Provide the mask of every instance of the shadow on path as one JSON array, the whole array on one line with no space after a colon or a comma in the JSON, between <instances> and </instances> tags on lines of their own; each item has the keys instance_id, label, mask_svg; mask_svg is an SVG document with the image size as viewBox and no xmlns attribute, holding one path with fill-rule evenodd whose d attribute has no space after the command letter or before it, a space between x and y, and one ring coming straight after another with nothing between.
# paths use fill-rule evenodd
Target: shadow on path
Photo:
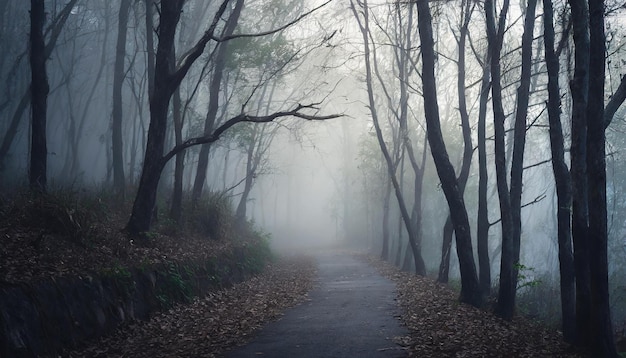
<instances>
[{"instance_id":1,"label":"shadow on path","mask_svg":"<svg viewBox=\"0 0 626 358\"><path fill-rule=\"evenodd\" d=\"M268 324L246 345L227 353L229 358L255 357L406 357L406 352L392 341L394 337L408 335L408 331L404 328L396 317L399 312L395 302L395 287L392 282L378 274L375 269L347 254L341 253L324 253L316 256L318 264L318 286L312 290L307 301L285 312L284 316L279 320Z\"/></svg>"}]
</instances>

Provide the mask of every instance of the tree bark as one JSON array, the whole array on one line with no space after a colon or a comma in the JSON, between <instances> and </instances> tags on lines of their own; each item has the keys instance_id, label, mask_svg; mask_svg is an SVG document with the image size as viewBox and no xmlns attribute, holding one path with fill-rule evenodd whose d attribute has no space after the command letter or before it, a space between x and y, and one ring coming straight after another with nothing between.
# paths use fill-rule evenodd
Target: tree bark
<instances>
[{"instance_id":1,"label":"tree bark","mask_svg":"<svg viewBox=\"0 0 626 358\"><path fill-rule=\"evenodd\" d=\"M469 221L463 197L452 165L449 159L441 131L437 98L436 84L434 72L435 64L434 42L432 32L432 20L428 1L417 1L418 27L421 43L423 98L429 144L442 187L448 203L456 235L457 252L459 259L462 286L460 301L479 307L482 305L483 298L480 289L473 254Z\"/></svg>"},{"instance_id":2,"label":"tree bark","mask_svg":"<svg viewBox=\"0 0 626 358\"><path fill-rule=\"evenodd\" d=\"M441 258L438 274L437 282L442 283L448 283L449 278L450 256L453 236L454 232L450 214L448 214L443 229L443 236Z\"/></svg>"},{"instance_id":3,"label":"tree bark","mask_svg":"<svg viewBox=\"0 0 626 358\"><path fill-rule=\"evenodd\" d=\"M465 81L466 75L465 71L466 41L468 32L468 28L471 17L471 1L465 1L464 4L461 27L457 42L458 48L458 54L457 67L458 71L457 82L457 93L459 104L458 110L461 121L463 140L464 145L461 169L457 178L460 192L463 196L469 174L472 160L473 148L471 136L471 131L465 91ZM443 232L443 237L442 256L439 273L438 282L447 282L449 273L450 255L453 231L450 215L448 215Z\"/></svg>"},{"instance_id":4,"label":"tree bark","mask_svg":"<svg viewBox=\"0 0 626 358\"><path fill-rule=\"evenodd\" d=\"M626 99L626 75L623 75L621 79L620 84L615 92L608 102L605 107L604 114L605 129L609 126L613 119L615 114L621 105Z\"/></svg>"},{"instance_id":5,"label":"tree bark","mask_svg":"<svg viewBox=\"0 0 626 358\"><path fill-rule=\"evenodd\" d=\"M592 335L590 311L591 307L589 266L588 255L588 241L587 237L588 225L586 147L587 137L587 111L589 88L589 58L590 54L589 25L589 11L585 0L569 0L572 14L573 28L574 51L575 61L574 76L570 83L570 88L572 96L571 143L570 155L571 159L572 201L572 235L574 251L574 259L576 283L576 314L577 342L583 346L589 346L588 338Z\"/></svg>"},{"instance_id":6,"label":"tree bark","mask_svg":"<svg viewBox=\"0 0 626 358\"><path fill-rule=\"evenodd\" d=\"M589 66L589 91L587 115L587 154L586 161L588 172L588 205L589 209L588 252L590 272L591 306L591 346L593 354L604 357L618 357L614 340L609 297L607 244L608 238L607 224L606 177L604 94L606 41L604 29L604 0L589 0L590 59Z\"/></svg>"},{"instance_id":7,"label":"tree bark","mask_svg":"<svg viewBox=\"0 0 626 358\"><path fill-rule=\"evenodd\" d=\"M205 46L212 38L219 18L224 14L228 1L223 1L215 16L211 25L204 35L184 57L179 67L170 64L177 24L184 4L184 0L162 1L160 7L159 40L155 61L154 90L150 102L150 121L142 171L139 185L130 218L125 230L133 236L149 230L151 222L152 212L155 204L158 185L165 160L163 157L166 135L168 110L170 98L195 61L204 51ZM170 73L170 68L176 68L176 72Z\"/></svg>"},{"instance_id":8,"label":"tree bark","mask_svg":"<svg viewBox=\"0 0 626 358\"><path fill-rule=\"evenodd\" d=\"M511 174L510 193L506 194L510 196L511 224L510 239L503 242L499 292L497 310L500 316L508 320L512 319L515 309L520 251L521 231L521 201L523 182L523 163L526 135L526 117L527 117L531 76L532 54L532 45L534 34L535 12L537 0L529 0L527 4L522 38L521 69L520 84L518 88L513 142L513 150L511 166Z\"/></svg>"},{"instance_id":9,"label":"tree bark","mask_svg":"<svg viewBox=\"0 0 626 358\"><path fill-rule=\"evenodd\" d=\"M483 73L481 83L481 92L479 100L479 107L477 137L478 142L477 145L479 164L478 200L477 221L477 246L479 266L479 280L482 292L485 297L489 296L491 289L491 267L489 255L489 230L490 226L488 214L488 202L487 198L488 180L487 162L486 141L486 120L487 106L489 99L490 84L489 55L487 55L487 61L483 65Z\"/></svg>"},{"instance_id":10,"label":"tree bark","mask_svg":"<svg viewBox=\"0 0 626 358\"><path fill-rule=\"evenodd\" d=\"M172 196L169 217L180 225L182 218L183 183L184 165L186 151L182 149L176 156L174 175L174 180L172 192ZM182 106L180 94L180 90L178 88L173 95L172 104L175 140L175 145L181 145L183 142L183 137L182 133L183 127Z\"/></svg>"},{"instance_id":11,"label":"tree bark","mask_svg":"<svg viewBox=\"0 0 626 358\"><path fill-rule=\"evenodd\" d=\"M381 260L388 261L389 255L390 227L389 229L390 213L390 205L391 189L392 185L391 182L391 178L389 177L386 182L384 195L383 200L383 208L382 227L382 247L380 256Z\"/></svg>"},{"instance_id":12,"label":"tree bark","mask_svg":"<svg viewBox=\"0 0 626 358\"><path fill-rule=\"evenodd\" d=\"M170 72L173 67L171 63L174 39L184 0L162 1L159 30L159 41L156 56L154 81L154 91L150 103L150 121L143 167L139 185L132 212L125 230L134 235L148 231L151 223L153 209L155 204L158 185L163 166L161 160L163 155L165 143L169 102L172 95L179 83L174 82L173 76Z\"/></svg>"},{"instance_id":13,"label":"tree bark","mask_svg":"<svg viewBox=\"0 0 626 358\"><path fill-rule=\"evenodd\" d=\"M495 8L493 0L486 0L485 5L486 21L490 52L490 61L492 84L492 101L494 121L494 142L496 173L496 182L500 200L499 203L501 215L502 239L502 251L501 262L512 261L511 243L512 225L511 208L508 185L506 177L506 164L505 131L504 126L505 116L502 101L502 94L500 60L500 55L502 44L503 30L509 3L508 0L504 1L500 16L498 30L496 30L495 15ZM508 278L510 274L506 272L506 266L503 273L501 267L501 274Z\"/></svg>"},{"instance_id":14,"label":"tree bark","mask_svg":"<svg viewBox=\"0 0 626 358\"><path fill-rule=\"evenodd\" d=\"M113 187L118 200L123 200L125 195L125 181L123 151L123 131L122 127L123 115L122 91L125 74L126 40L130 6L131 0L121 0L118 19L118 31L113 79L113 94L112 98L113 102L112 117L112 149L113 171Z\"/></svg>"},{"instance_id":15,"label":"tree bark","mask_svg":"<svg viewBox=\"0 0 626 358\"><path fill-rule=\"evenodd\" d=\"M31 88L31 106L32 110L31 129L31 148L29 176L30 186L31 190L38 192L45 192L47 183L47 142L46 135L47 113L47 98L49 91L49 87L46 69L46 57L43 29L46 17L44 0L31 0L31 11L30 15L31 19L30 40L30 60L32 81Z\"/></svg>"},{"instance_id":16,"label":"tree bark","mask_svg":"<svg viewBox=\"0 0 626 358\"><path fill-rule=\"evenodd\" d=\"M153 19L155 7L156 5L153 0L145 0L145 5L144 3L146 14L145 22L146 28L146 52L148 84L148 97L151 98L154 90L155 57L154 46L154 28Z\"/></svg>"},{"instance_id":17,"label":"tree bark","mask_svg":"<svg viewBox=\"0 0 626 358\"><path fill-rule=\"evenodd\" d=\"M546 64L548 75L548 114L552 164L556 187L557 197L557 233L559 250L558 250L560 273L560 285L562 316L562 328L564 340L569 343L575 343L576 326L575 319L575 280L571 236L571 182L569 170L565 161L564 138L561 123L561 105L559 85L559 59L555 52L555 37L553 23L553 9L552 0L543 0L544 16L544 43L546 55Z\"/></svg>"},{"instance_id":18,"label":"tree bark","mask_svg":"<svg viewBox=\"0 0 626 358\"><path fill-rule=\"evenodd\" d=\"M244 183L244 188L240 200L236 209L236 219L240 225L244 223L246 218L247 206L249 195L251 191L254 178L256 175L257 164L258 162L255 157L255 149L260 140L258 137L258 128L255 126L252 130L252 134L246 150L246 175Z\"/></svg>"},{"instance_id":19,"label":"tree bark","mask_svg":"<svg viewBox=\"0 0 626 358\"><path fill-rule=\"evenodd\" d=\"M220 43L214 58L215 63L212 76L209 94L209 101L207 113L205 119L204 134L209 135L212 131L216 123L219 106L219 97L223 74L224 69L226 65L225 61L228 49L228 41ZM206 178L206 174L208 166L210 145L206 144L201 147L198 159L196 174L192 191L192 202L194 203L201 197ZM223 36L231 36L235 29L244 4L244 0L238 0L233 11L230 15L226 26L223 31Z\"/></svg>"}]
</instances>

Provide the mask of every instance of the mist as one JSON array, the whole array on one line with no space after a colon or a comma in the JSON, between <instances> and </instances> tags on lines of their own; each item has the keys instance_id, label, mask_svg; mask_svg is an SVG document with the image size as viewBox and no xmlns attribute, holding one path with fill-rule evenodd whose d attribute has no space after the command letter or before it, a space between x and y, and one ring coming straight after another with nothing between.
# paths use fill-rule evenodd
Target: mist
<instances>
[{"instance_id":1,"label":"mist","mask_svg":"<svg viewBox=\"0 0 626 358\"><path fill-rule=\"evenodd\" d=\"M536 305L540 296L551 292L547 305L561 307L560 279L559 200L553 167L558 165L551 145L558 139L549 115L549 80L558 79L558 116L562 160L576 187L575 147L577 99L567 84L575 79L575 44L563 15L555 15L559 70L549 79L544 41L544 9L539 5L527 26L520 20L527 12L527 3L514 1L508 14L501 53L488 55L490 41L482 8L454 2L432 4L433 58L424 58L416 4L395 5L384 1L230 1L221 9L218 3L200 0L186 1L180 13L172 11L172 49L159 48L160 23L166 20L159 5L146 0L129 3L126 21L119 15L124 1L83 0L66 9L68 1L46 1L45 39L50 53L45 61L50 92L47 96L47 187L111 193L135 204L127 228L148 233L153 208L165 213L180 200L201 200L212 192L229 198L232 210L260 232L267 233L272 248L281 255L345 249L377 256L409 272L467 286L469 280L482 287L477 296L495 295L510 274L513 295ZM601 145L605 154L606 194L606 278L614 322L626 323L624 295L626 264L626 211L625 108L615 99L623 97L626 27L624 7L608 5L612 10L605 18L607 55L599 59L606 72L600 108L613 113ZM28 60L30 22L28 1L0 1L0 84L3 94L0 103L0 190L5 193L33 184L31 175L32 114L29 105L31 70ZM436 85L428 93L426 61L431 60ZM518 257L506 256L509 231L512 242L519 241ZM497 57L501 76L495 80L488 62ZM500 203L515 200L514 189L519 188L520 202L508 209ZM519 233L506 227L508 214L520 227ZM429 115L433 101L424 100L431 93L436 100L437 116ZM499 113L492 85L497 80L501 104ZM555 14L566 13L567 5L555 2ZM120 41L119 20L125 21L126 36ZM565 249L572 256L572 230ZM479 238L481 217L488 226ZM521 89L528 69L528 89ZM116 95L116 72L121 77Z\"/></svg>"}]
</instances>

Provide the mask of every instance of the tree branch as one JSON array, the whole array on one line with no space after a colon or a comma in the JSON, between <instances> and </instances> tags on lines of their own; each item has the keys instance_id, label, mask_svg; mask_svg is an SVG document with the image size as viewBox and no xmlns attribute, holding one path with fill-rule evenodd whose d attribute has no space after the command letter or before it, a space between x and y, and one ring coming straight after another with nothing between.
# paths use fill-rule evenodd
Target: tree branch
<instances>
[{"instance_id":1,"label":"tree branch","mask_svg":"<svg viewBox=\"0 0 626 358\"><path fill-rule=\"evenodd\" d=\"M217 37L211 34L211 39L217 42L222 42L234 39L241 38L260 37L270 35L282 31L295 24L312 14L318 10L325 6L333 0L327 0L326 2L301 15L300 16L284 25L274 29L263 32L247 34L235 34L227 36L221 37Z\"/></svg>"},{"instance_id":2,"label":"tree branch","mask_svg":"<svg viewBox=\"0 0 626 358\"><path fill-rule=\"evenodd\" d=\"M294 117L309 120L327 120L342 117L342 114L335 114L322 116L303 113L300 111L307 109L317 109L318 102L306 105L298 104L293 110L276 112L265 116L254 116L243 113L231 118L216 129L212 134L188 139L184 142L176 146L165 155L161 160L160 164L163 166L172 158L181 151L193 146L204 144L212 143L218 140L225 131L236 124L241 122L264 123L272 122L276 119L283 117Z\"/></svg>"},{"instance_id":3,"label":"tree branch","mask_svg":"<svg viewBox=\"0 0 626 358\"><path fill-rule=\"evenodd\" d=\"M626 99L626 75L623 75L620 84L617 89L613 95L610 99L605 108L604 120L605 124L605 130L609 126L616 112L621 105Z\"/></svg>"}]
</instances>

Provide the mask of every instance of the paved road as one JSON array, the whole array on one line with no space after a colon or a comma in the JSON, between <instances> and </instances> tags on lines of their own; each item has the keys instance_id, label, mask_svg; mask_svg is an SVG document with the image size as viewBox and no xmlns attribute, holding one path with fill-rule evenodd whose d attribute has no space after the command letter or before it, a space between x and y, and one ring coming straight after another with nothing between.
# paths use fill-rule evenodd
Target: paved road
<instances>
[{"instance_id":1,"label":"paved road","mask_svg":"<svg viewBox=\"0 0 626 358\"><path fill-rule=\"evenodd\" d=\"M317 287L309 293L309 300L287 311L281 319L265 326L249 344L235 349L226 355L231 358L252 357L313 357L317 358L336 357L406 357L406 352L392 341L393 337L409 334L396 317L399 312L394 300L395 294L395 287L393 283L379 275L376 270L348 255L325 253L317 256L319 274Z\"/></svg>"}]
</instances>

